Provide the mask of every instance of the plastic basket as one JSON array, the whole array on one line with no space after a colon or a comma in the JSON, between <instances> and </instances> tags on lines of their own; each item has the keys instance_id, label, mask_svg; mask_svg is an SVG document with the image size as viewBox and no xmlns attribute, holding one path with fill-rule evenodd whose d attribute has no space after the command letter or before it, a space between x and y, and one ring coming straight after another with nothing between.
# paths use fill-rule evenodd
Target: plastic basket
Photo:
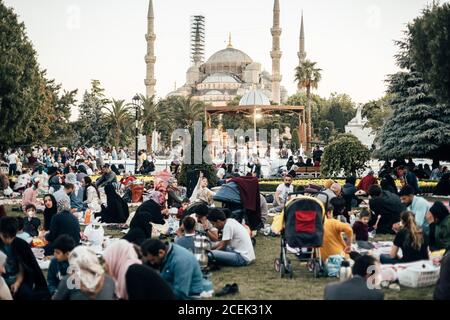
<instances>
[{"instance_id":1,"label":"plastic basket","mask_svg":"<svg viewBox=\"0 0 450 320\"><path fill-rule=\"evenodd\" d=\"M424 264L421 266L415 266L408 268L404 270L399 270L398 273L399 283L403 286L415 288L431 286L436 284L439 278L439 274L440 268L429 264Z\"/></svg>"}]
</instances>

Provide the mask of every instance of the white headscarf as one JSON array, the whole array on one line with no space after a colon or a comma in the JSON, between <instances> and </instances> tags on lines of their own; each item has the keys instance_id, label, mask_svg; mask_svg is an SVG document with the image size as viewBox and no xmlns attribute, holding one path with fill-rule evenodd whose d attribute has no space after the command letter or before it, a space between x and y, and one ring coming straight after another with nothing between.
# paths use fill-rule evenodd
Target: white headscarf
<instances>
[{"instance_id":1,"label":"white headscarf","mask_svg":"<svg viewBox=\"0 0 450 320\"><path fill-rule=\"evenodd\" d=\"M94 251L89 248L85 246L77 246L71 253L69 257L69 261L70 267L72 272L74 272L75 279L80 285L80 290L89 294L96 295L100 291L103 286L104 277L105 271L100 262L97 256Z\"/></svg>"}]
</instances>

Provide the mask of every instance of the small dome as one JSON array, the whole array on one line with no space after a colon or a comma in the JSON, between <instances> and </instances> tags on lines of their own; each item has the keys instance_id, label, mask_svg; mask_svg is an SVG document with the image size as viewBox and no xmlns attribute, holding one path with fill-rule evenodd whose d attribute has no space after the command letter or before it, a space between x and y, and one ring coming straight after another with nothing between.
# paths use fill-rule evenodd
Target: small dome
<instances>
[{"instance_id":1,"label":"small dome","mask_svg":"<svg viewBox=\"0 0 450 320\"><path fill-rule=\"evenodd\" d=\"M216 63L225 64L249 64L253 62L252 60L247 54L240 50L230 47L227 48L219 51L215 53L207 60L206 64L218 64Z\"/></svg>"},{"instance_id":2,"label":"small dome","mask_svg":"<svg viewBox=\"0 0 450 320\"><path fill-rule=\"evenodd\" d=\"M223 73L214 73L205 78L202 82L203 83L238 83L238 81L233 77L229 74Z\"/></svg>"},{"instance_id":3,"label":"small dome","mask_svg":"<svg viewBox=\"0 0 450 320\"><path fill-rule=\"evenodd\" d=\"M270 101L269 99L262 91L258 90L252 90L248 92L240 99L239 106L254 105L270 105Z\"/></svg>"},{"instance_id":4,"label":"small dome","mask_svg":"<svg viewBox=\"0 0 450 320\"><path fill-rule=\"evenodd\" d=\"M188 72L199 72L199 67L194 65L194 66L189 67L187 71Z\"/></svg>"}]
</instances>

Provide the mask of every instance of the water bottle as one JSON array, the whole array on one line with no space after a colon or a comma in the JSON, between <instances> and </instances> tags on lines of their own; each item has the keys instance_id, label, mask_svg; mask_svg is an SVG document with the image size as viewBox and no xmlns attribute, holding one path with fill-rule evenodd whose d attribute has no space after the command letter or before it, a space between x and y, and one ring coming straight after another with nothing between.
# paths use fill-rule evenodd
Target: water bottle
<instances>
[{"instance_id":1,"label":"water bottle","mask_svg":"<svg viewBox=\"0 0 450 320\"><path fill-rule=\"evenodd\" d=\"M339 274L339 278L341 282L345 281L351 278L352 273L349 261L345 260L344 260L341 265Z\"/></svg>"}]
</instances>

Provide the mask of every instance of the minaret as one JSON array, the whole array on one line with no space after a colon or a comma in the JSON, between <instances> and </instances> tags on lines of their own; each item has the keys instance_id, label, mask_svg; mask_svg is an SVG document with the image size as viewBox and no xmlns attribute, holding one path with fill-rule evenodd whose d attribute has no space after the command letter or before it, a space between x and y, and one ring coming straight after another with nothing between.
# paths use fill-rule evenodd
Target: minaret
<instances>
[{"instance_id":1,"label":"minaret","mask_svg":"<svg viewBox=\"0 0 450 320\"><path fill-rule=\"evenodd\" d=\"M272 44L271 59L272 57L272 102L280 105L280 98L281 94L280 89L280 84L282 77L280 73L280 60L282 53L280 50L280 37L281 33L280 22L280 9L279 0L274 0L273 19L273 28L271 29L272 39L273 43Z\"/></svg>"},{"instance_id":2,"label":"minaret","mask_svg":"<svg viewBox=\"0 0 450 320\"><path fill-rule=\"evenodd\" d=\"M305 61L306 58L305 43L304 25L303 18L303 10L302 12L301 19L301 23L299 43L299 50L298 54L299 60L299 64L300 64Z\"/></svg>"},{"instance_id":3,"label":"minaret","mask_svg":"<svg viewBox=\"0 0 450 320\"><path fill-rule=\"evenodd\" d=\"M147 53L145 57L146 67L146 77L145 81L146 91L146 96L149 98L155 95L155 87L156 81L154 75L154 69L156 58L154 54L154 45L156 37L154 30L154 16L153 5L152 0L149 0L148 19L148 31L146 35L147 47Z\"/></svg>"},{"instance_id":4,"label":"minaret","mask_svg":"<svg viewBox=\"0 0 450 320\"><path fill-rule=\"evenodd\" d=\"M301 19L300 35L299 42L299 51L297 55L298 55L299 61L299 67L306 59L305 42L304 25L303 16L303 12L302 10ZM297 93L304 92L305 92L306 89L305 88L301 88L299 84L297 91Z\"/></svg>"}]
</instances>

